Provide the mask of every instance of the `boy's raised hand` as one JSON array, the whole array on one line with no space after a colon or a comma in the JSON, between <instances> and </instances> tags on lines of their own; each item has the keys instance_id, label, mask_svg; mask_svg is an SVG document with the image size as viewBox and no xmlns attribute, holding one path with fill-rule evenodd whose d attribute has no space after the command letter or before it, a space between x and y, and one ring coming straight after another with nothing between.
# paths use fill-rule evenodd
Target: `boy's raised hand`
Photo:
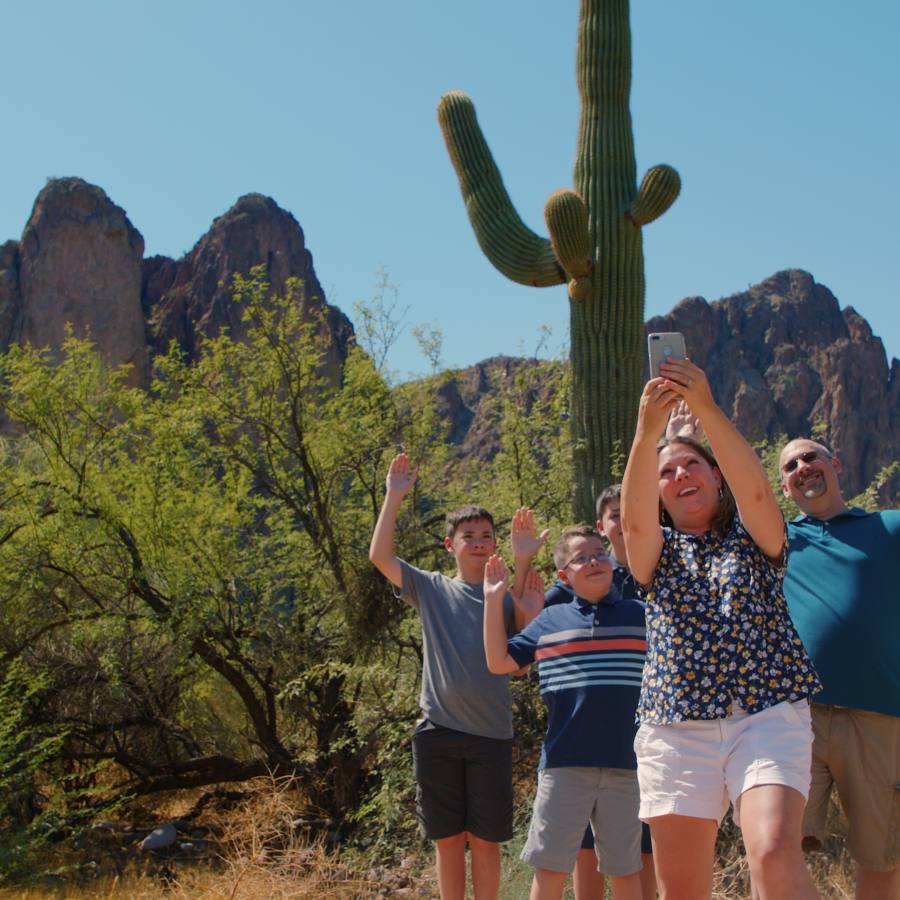
<instances>
[{"instance_id":1,"label":"boy's raised hand","mask_svg":"<svg viewBox=\"0 0 900 900\"><path fill-rule=\"evenodd\" d=\"M538 536L536 532L532 510L526 507L520 507L513 515L511 526L511 544L514 561L524 560L531 561L543 545L551 531L547 528Z\"/></svg>"},{"instance_id":2,"label":"boy's raised hand","mask_svg":"<svg viewBox=\"0 0 900 900\"><path fill-rule=\"evenodd\" d=\"M410 465L408 456L404 451L395 456L391 462L386 479L386 489L389 494L393 494L403 498L412 488L416 480L416 473L410 470Z\"/></svg>"},{"instance_id":3,"label":"boy's raised hand","mask_svg":"<svg viewBox=\"0 0 900 900\"><path fill-rule=\"evenodd\" d=\"M670 415L665 434L667 440L672 441L679 437L689 437L702 441L704 433L702 426L698 418L694 415L686 402L682 399L673 409Z\"/></svg>"},{"instance_id":4,"label":"boy's raised hand","mask_svg":"<svg viewBox=\"0 0 900 900\"><path fill-rule=\"evenodd\" d=\"M545 587L542 578L537 570L530 569L526 578L523 594L523 599L538 603L543 606Z\"/></svg>"},{"instance_id":5,"label":"boy's raised hand","mask_svg":"<svg viewBox=\"0 0 900 900\"><path fill-rule=\"evenodd\" d=\"M526 574L520 598L514 598L521 621L517 618L517 624L520 629L533 620L544 608L544 583L539 573L533 567Z\"/></svg>"},{"instance_id":6,"label":"boy's raised hand","mask_svg":"<svg viewBox=\"0 0 900 900\"><path fill-rule=\"evenodd\" d=\"M498 596L501 602L507 590L508 574L506 566L502 558L495 554L490 557L485 565L483 586L485 601L495 601Z\"/></svg>"}]
</instances>

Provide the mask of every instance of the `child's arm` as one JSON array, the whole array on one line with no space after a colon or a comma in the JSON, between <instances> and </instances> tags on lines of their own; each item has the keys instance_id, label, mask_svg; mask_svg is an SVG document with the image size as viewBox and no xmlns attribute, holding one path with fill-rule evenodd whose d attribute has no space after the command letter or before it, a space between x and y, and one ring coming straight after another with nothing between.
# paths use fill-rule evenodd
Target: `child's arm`
<instances>
[{"instance_id":1,"label":"child's arm","mask_svg":"<svg viewBox=\"0 0 900 900\"><path fill-rule=\"evenodd\" d=\"M647 382L641 396L637 426L623 480L621 496L622 523L630 572L640 585L650 584L663 548L663 536L659 521L659 502L656 442L678 397L663 378L654 378Z\"/></svg>"},{"instance_id":2,"label":"child's arm","mask_svg":"<svg viewBox=\"0 0 900 900\"><path fill-rule=\"evenodd\" d=\"M509 674L518 670L521 666L508 654L506 630L503 613L504 598L507 590L508 573L504 562L499 556L492 555L485 566L484 579L484 596L485 602L483 634L487 666L492 674Z\"/></svg>"},{"instance_id":3,"label":"child's arm","mask_svg":"<svg viewBox=\"0 0 900 900\"><path fill-rule=\"evenodd\" d=\"M399 559L395 556L395 534L398 511L403 499L415 483L416 473L410 471L408 456L404 453L399 453L391 462L386 480L386 495L372 535L369 551L369 559L389 581L397 587L402 587L402 572Z\"/></svg>"},{"instance_id":4,"label":"child's arm","mask_svg":"<svg viewBox=\"0 0 900 900\"><path fill-rule=\"evenodd\" d=\"M515 623L517 631L521 629L537 616L543 607L543 596L536 598L530 594L527 599L524 593L526 585L526 578L531 569L532 562L549 534L549 529L546 529L537 537L532 510L523 506L514 513L511 526L511 545L514 563L514 582L511 591L515 605Z\"/></svg>"}]
</instances>

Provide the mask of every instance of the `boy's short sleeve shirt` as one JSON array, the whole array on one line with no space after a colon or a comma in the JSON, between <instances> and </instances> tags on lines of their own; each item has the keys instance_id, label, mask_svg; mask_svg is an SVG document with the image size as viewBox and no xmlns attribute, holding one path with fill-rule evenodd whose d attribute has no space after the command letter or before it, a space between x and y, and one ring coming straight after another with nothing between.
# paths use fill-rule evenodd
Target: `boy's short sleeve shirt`
<instances>
[{"instance_id":1,"label":"boy's short sleeve shirt","mask_svg":"<svg viewBox=\"0 0 900 900\"><path fill-rule=\"evenodd\" d=\"M434 572L426 572L401 560L402 586L398 593L400 598L418 611L422 625L423 645L423 666L420 706L425 717L438 725L468 734L498 739L509 739L513 735L511 705L507 676L491 674L487 668L483 639L484 596L482 584L472 584ZM503 608L508 635L515 631L512 600L508 593Z\"/></svg>"},{"instance_id":2,"label":"boy's short sleeve shirt","mask_svg":"<svg viewBox=\"0 0 900 900\"><path fill-rule=\"evenodd\" d=\"M548 720L540 764L541 768L579 766L636 769L633 743L637 728L635 719L646 647L643 603L623 598L613 590L604 600L593 605L577 597L569 603L547 606L527 627L508 641L508 652L520 666L537 661L542 698L547 706Z\"/></svg>"}]
</instances>

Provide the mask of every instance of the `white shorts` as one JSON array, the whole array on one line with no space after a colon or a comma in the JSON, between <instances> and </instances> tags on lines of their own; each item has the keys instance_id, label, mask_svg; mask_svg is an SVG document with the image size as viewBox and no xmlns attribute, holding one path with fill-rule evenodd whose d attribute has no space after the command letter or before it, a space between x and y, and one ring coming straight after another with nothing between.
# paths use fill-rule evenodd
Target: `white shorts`
<instances>
[{"instance_id":1,"label":"white shorts","mask_svg":"<svg viewBox=\"0 0 900 900\"><path fill-rule=\"evenodd\" d=\"M641 724L633 744L637 758L640 793L640 818L645 821L657 816L672 814L712 819L720 823L731 801L735 806L735 824L740 824L740 795L754 786L772 784L785 785L808 797L810 781L812 733L808 701L783 702L752 715L739 708L728 718L713 720L693 720L661 725Z\"/></svg>"}]
</instances>

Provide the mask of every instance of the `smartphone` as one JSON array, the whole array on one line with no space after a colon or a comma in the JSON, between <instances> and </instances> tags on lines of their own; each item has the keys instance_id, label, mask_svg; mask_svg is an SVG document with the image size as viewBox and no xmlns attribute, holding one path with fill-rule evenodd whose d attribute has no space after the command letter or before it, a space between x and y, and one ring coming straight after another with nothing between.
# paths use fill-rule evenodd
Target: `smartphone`
<instances>
[{"instance_id":1,"label":"smartphone","mask_svg":"<svg viewBox=\"0 0 900 900\"><path fill-rule=\"evenodd\" d=\"M668 333L652 333L648 335L648 347L650 378L658 377L660 364L670 358L685 359L686 355L685 339L681 332L670 332Z\"/></svg>"}]
</instances>

